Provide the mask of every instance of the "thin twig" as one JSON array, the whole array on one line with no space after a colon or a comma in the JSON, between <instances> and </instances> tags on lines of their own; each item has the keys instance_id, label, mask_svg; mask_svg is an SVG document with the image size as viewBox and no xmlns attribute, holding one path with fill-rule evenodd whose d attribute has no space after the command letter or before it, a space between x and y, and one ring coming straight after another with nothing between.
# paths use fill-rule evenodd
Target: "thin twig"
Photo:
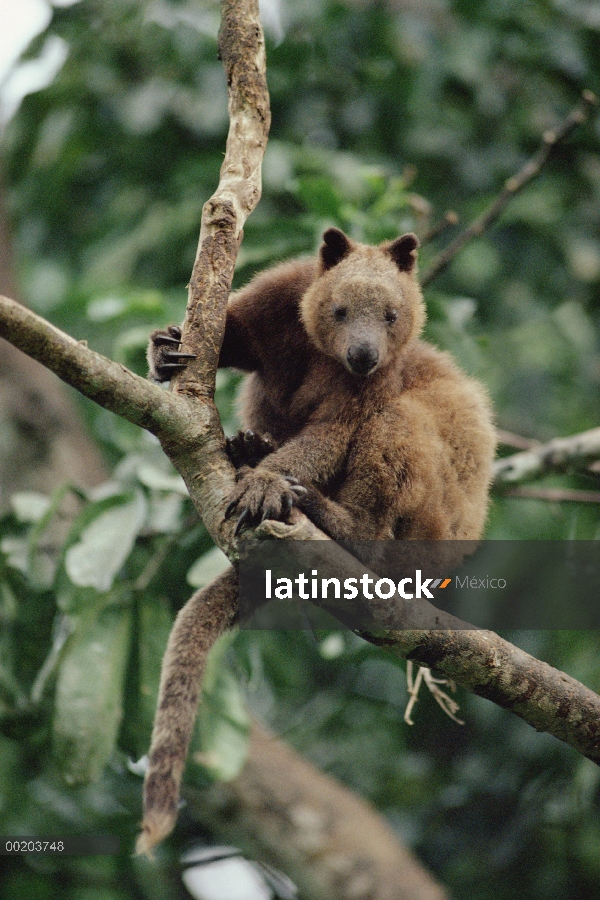
<instances>
[{"instance_id":1,"label":"thin twig","mask_svg":"<svg viewBox=\"0 0 600 900\"><path fill-rule=\"evenodd\" d=\"M465 725L464 721L458 718L456 714L460 708L459 704L445 691L441 690L441 686L448 686L453 693L456 689L456 685L453 680L445 678L435 678L430 669L422 666L418 668L417 676L413 679L413 664L412 660L407 660L406 676L409 699L404 715L405 723L412 726L415 722L412 718L412 711L418 699L421 684L425 684L432 695L445 714L458 724Z\"/></svg>"},{"instance_id":2,"label":"thin twig","mask_svg":"<svg viewBox=\"0 0 600 900\"><path fill-rule=\"evenodd\" d=\"M529 655L490 632L481 630L450 631L440 630L413 632L404 630L397 632L361 634L370 642L399 656L412 660L422 666L433 669L477 694L490 700L523 718L539 731L547 731L576 748L589 759L600 765L600 696L568 675Z\"/></svg>"},{"instance_id":3,"label":"thin twig","mask_svg":"<svg viewBox=\"0 0 600 900\"><path fill-rule=\"evenodd\" d=\"M414 664L411 660L407 660L406 667L407 691L409 695L409 699L404 714L404 722L412 727L414 724L412 717L412 712L415 705L418 700L418 696L423 677L423 667L419 667L416 678L413 678Z\"/></svg>"},{"instance_id":4,"label":"thin twig","mask_svg":"<svg viewBox=\"0 0 600 900\"><path fill-rule=\"evenodd\" d=\"M423 680L432 695L445 714L451 718L456 723L460 725L465 725L464 720L460 719L456 714L460 709L459 704L446 692L441 690L441 686L448 686L452 693L456 692L456 684L453 679L443 678L435 678L433 674L429 668L423 668Z\"/></svg>"},{"instance_id":5,"label":"thin twig","mask_svg":"<svg viewBox=\"0 0 600 900\"><path fill-rule=\"evenodd\" d=\"M542 143L536 154L524 165L518 173L507 180L502 191L483 213L461 232L451 244L436 257L421 279L422 287L426 286L443 271L464 246L474 238L480 236L494 223L511 200L520 191L539 173L554 149L571 134L573 130L587 119L590 108L598 102L592 91L585 90L580 102L556 129L547 130L543 136Z\"/></svg>"},{"instance_id":6,"label":"thin twig","mask_svg":"<svg viewBox=\"0 0 600 900\"><path fill-rule=\"evenodd\" d=\"M511 447L518 450L528 450L538 446L542 443L537 440L528 438L502 429L497 429L496 432L498 443L505 446Z\"/></svg>"},{"instance_id":7,"label":"thin twig","mask_svg":"<svg viewBox=\"0 0 600 900\"><path fill-rule=\"evenodd\" d=\"M582 490L555 488L542 488L516 487L504 492L503 496L527 499L533 499L551 502L573 502L600 503L600 492Z\"/></svg>"},{"instance_id":8,"label":"thin twig","mask_svg":"<svg viewBox=\"0 0 600 900\"><path fill-rule=\"evenodd\" d=\"M437 223L432 226L420 240L422 246L435 239L445 232L447 228L456 225L460 219L454 211L447 211L442 219Z\"/></svg>"}]
</instances>

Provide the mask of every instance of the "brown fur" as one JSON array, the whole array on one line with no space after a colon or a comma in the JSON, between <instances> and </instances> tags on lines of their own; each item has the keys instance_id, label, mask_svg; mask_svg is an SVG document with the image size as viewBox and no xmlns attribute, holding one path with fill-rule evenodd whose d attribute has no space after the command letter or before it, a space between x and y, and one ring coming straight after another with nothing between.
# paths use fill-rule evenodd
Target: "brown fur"
<instances>
[{"instance_id":1,"label":"brown fur","mask_svg":"<svg viewBox=\"0 0 600 900\"><path fill-rule=\"evenodd\" d=\"M220 364L252 371L243 392L242 417L245 427L271 435L280 448L243 476L234 498L240 511L246 507L254 518L265 513L277 519L285 509L282 498L299 499L280 476L292 475L310 490L299 502L313 521L334 539L478 539L485 521L495 439L489 403L483 388L458 369L450 357L418 339L426 316L416 276L413 249L400 268L391 251L395 244L374 248L346 241L349 249L331 267L324 262L326 243L318 260L291 261L264 273L231 299ZM368 375L352 374L347 361L349 349L365 344L379 354L375 369ZM346 308L346 319L336 322L335 309ZM392 323L385 320L386 313L398 316Z\"/></svg>"},{"instance_id":2,"label":"brown fur","mask_svg":"<svg viewBox=\"0 0 600 900\"><path fill-rule=\"evenodd\" d=\"M230 299L220 364L251 372L243 391L242 412L243 426L270 435L276 448L253 468L243 467L229 510L241 513L241 523L267 518L285 518L293 504L299 504L319 527L335 539L371 540L376 539L477 540L485 522L495 438L489 403L483 388L459 370L450 357L418 339L426 317L416 274L416 238L411 234L377 248L357 244L335 229L327 231L318 258L290 261L263 273ZM200 680L208 647L232 620L238 581L231 570L191 600L177 618L166 654L145 790L145 819L137 850L147 852L172 829L175 821L181 775L194 720ZM161 359L180 366L171 331L154 334L150 352L151 374L160 381L170 376L160 371ZM163 359L161 341L171 348Z\"/></svg>"},{"instance_id":3,"label":"brown fur","mask_svg":"<svg viewBox=\"0 0 600 900\"><path fill-rule=\"evenodd\" d=\"M144 783L144 819L135 852L149 854L153 847L170 833L176 821L181 778L195 719L200 687L209 650L218 636L233 625L237 616L238 584L234 569L229 569L205 589L194 594L180 611L173 626L163 661L158 702L151 743L149 766Z\"/></svg>"}]
</instances>

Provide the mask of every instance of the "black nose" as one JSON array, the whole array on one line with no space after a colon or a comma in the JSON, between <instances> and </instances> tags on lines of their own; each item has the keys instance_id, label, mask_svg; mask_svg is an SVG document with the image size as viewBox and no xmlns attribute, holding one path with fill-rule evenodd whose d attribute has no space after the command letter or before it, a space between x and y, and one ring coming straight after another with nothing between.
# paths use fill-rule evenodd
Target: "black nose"
<instances>
[{"instance_id":1,"label":"black nose","mask_svg":"<svg viewBox=\"0 0 600 900\"><path fill-rule=\"evenodd\" d=\"M347 362L350 369L354 374L363 375L367 375L374 369L377 364L379 356L377 348L367 344L359 344L351 347L347 353Z\"/></svg>"}]
</instances>

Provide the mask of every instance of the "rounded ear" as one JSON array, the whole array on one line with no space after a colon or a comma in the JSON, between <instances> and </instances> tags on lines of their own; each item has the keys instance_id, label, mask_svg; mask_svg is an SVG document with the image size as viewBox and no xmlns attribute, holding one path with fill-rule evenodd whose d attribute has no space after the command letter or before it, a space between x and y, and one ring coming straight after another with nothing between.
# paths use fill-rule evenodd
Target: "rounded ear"
<instances>
[{"instance_id":1,"label":"rounded ear","mask_svg":"<svg viewBox=\"0 0 600 900\"><path fill-rule=\"evenodd\" d=\"M419 246L419 241L414 233L407 233L384 247L384 250L389 253L399 270L405 272L409 272L414 268L416 261L416 251Z\"/></svg>"},{"instance_id":2,"label":"rounded ear","mask_svg":"<svg viewBox=\"0 0 600 900\"><path fill-rule=\"evenodd\" d=\"M320 256L322 267L322 271L326 271L334 266L347 256L352 248L352 243L348 237L340 230L336 228L330 228L323 233L323 243L320 248Z\"/></svg>"}]
</instances>

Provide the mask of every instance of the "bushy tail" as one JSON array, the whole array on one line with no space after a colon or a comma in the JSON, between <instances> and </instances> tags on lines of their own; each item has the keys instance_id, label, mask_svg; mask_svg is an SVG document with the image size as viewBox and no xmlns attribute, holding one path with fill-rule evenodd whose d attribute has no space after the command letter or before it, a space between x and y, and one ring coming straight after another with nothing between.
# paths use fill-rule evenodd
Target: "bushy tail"
<instances>
[{"instance_id":1,"label":"bushy tail","mask_svg":"<svg viewBox=\"0 0 600 900\"><path fill-rule=\"evenodd\" d=\"M157 707L149 755L149 764L144 783L144 816L136 847L136 853L150 855L152 849L171 832L176 822L181 779L196 716L200 688L205 669L207 656L216 639L235 622L238 606L238 578L234 569L230 568L207 587L194 594L178 614L171 633L163 661Z\"/></svg>"}]
</instances>

